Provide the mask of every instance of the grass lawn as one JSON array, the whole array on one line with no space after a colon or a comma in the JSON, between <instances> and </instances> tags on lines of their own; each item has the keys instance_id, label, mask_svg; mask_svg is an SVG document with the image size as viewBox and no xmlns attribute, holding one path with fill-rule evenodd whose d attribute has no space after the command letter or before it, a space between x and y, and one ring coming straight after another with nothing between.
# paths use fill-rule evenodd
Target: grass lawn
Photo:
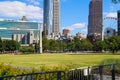
<instances>
[{"instance_id":1,"label":"grass lawn","mask_svg":"<svg viewBox=\"0 0 120 80\"><path fill-rule=\"evenodd\" d=\"M52 67L62 65L69 65L73 64L77 66L76 67L90 66L97 65L102 61L106 59L120 59L120 55L97 55L99 54L93 55L94 54L90 55L86 54L87 55L78 55L62 54L34 54L22 55L18 55L2 54L4 55L0 55L0 63L10 64L18 66L30 67L34 67L36 68L41 66L42 65L49 67Z\"/></svg>"}]
</instances>

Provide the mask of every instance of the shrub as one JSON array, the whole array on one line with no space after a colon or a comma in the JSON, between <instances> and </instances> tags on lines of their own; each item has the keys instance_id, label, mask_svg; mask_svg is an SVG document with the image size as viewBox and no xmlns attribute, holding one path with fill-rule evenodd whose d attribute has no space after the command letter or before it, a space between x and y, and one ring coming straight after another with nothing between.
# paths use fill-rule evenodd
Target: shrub
<instances>
[{"instance_id":1,"label":"shrub","mask_svg":"<svg viewBox=\"0 0 120 80\"><path fill-rule=\"evenodd\" d=\"M120 59L107 59L103 60L100 64L100 65L113 64L120 64Z\"/></svg>"}]
</instances>

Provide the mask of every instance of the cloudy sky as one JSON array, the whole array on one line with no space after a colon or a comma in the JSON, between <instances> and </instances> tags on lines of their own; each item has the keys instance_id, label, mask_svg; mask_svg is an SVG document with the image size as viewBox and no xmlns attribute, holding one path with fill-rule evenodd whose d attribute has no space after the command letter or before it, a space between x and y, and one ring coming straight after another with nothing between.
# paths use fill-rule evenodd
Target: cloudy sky
<instances>
[{"instance_id":1,"label":"cloudy sky","mask_svg":"<svg viewBox=\"0 0 120 80\"><path fill-rule=\"evenodd\" d=\"M71 30L71 34L75 35L78 32L80 32L86 35L87 34L88 18L89 4L90 0L61 0L60 3L61 9L60 11L61 15L60 13L61 21L61 31L62 33L62 29L67 28L69 28ZM42 22L43 24L43 4L44 0L0 0L0 20L4 19L8 19L19 20L22 16L26 16L29 20L33 21ZM104 0L103 3L103 14L104 16L102 17L115 17L117 16L116 11L120 9L120 4L114 4L110 1L112 0ZM111 24L115 24L114 23L110 21Z\"/></svg>"}]
</instances>

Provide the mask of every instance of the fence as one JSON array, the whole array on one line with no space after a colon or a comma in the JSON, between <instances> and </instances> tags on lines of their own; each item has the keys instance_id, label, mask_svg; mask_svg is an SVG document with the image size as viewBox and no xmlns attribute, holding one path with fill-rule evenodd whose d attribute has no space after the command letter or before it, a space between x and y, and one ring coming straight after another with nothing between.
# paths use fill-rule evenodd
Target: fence
<instances>
[{"instance_id":1,"label":"fence","mask_svg":"<svg viewBox=\"0 0 120 80\"><path fill-rule=\"evenodd\" d=\"M18 75L4 76L0 77L0 80L120 80L120 64L111 64L107 65L103 65L90 67L82 68L71 69L68 71L67 72L63 71L59 71L45 72L38 73L24 74Z\"/></svg>"},{"instance_id":2,"label":"fence","mask_svg":"<svg viewBox=\"0 0 120 80\"><path fill-rule=\"evenodd\" d=\"M103 65L90 67L84 68L78 68L69 70L68 75L68 80L120 80L120 64L111 64L107 65Z\"/></svg>"},{"instance_id":3,"label":"fence","mask_svg":"<svg viewBox=\"0 0 120 80\"><path fill-rule=\"evenodd\" d=\"M0 80L65 80L65 75L64 71L53 71L51 72L45 72L37 73L23 74L18 75L4 76L0 77Z\"/></svg>"}]
</instances>

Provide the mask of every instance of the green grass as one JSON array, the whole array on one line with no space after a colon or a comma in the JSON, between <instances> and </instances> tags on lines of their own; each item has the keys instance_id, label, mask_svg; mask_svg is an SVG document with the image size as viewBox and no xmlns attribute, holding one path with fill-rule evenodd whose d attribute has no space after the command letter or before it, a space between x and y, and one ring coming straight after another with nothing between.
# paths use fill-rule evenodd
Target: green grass
<instances>
[{"instance_id":1,"label":"green grass","mask_svg":"<svg viewBox=\"0 0 120 80\"><path fill-rule=\"evenodd\" d=\"M79 67L88 66L92 66L97 65L102 61L106 59L120 59L120 55L92 55L94 54L90 55L77 55L61 54L37 54L21 55L11 55L5 54L7 55L0 55L0 63L10 64L13 65L17 66L30 67L35 67L35 68L39 67L43 65L49 67L59 66L66 65L74 65L74 67Z\"/></svg>"}]
</instances>

